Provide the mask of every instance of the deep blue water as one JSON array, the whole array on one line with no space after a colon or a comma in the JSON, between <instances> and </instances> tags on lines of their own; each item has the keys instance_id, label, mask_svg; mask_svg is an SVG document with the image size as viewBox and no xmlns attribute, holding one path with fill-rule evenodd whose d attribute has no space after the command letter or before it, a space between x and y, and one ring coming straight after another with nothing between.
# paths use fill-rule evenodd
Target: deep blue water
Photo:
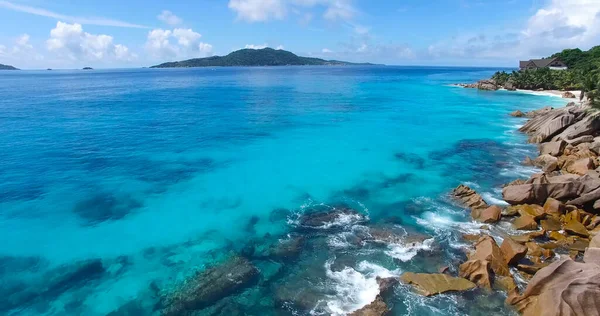
<instances>
[{"instance_id":1,"label":"deep blue water","mask_svg":"<svg viewBox=\"0 0 600 316\"><path fill-rule=\"evenodd\" d=\"M460 182L472 184L491 202L498 202L500 184L532 172L518 163L533 150L515 130L524 121L507 116L508 112L564 104L560 99L505 91L487 92L451 87L450 83L474 81L489 76L497 69L393 67L286 67L278 68L251 68L14 72L0 72L0 240L0 314L105 315L124 306L135 306L137 314L152 314L159 299L149 289L166 291L192 274L252 245L259 248L297 231L295 218L317 206L343 204L369 216L369 222L306 235L305 249L298 259L287 263L251 258L261 271L262 282L219 302L251 314L343 314L357 309L374 299L377 293L375 276L397 275L405 271L434 272L442 265L456 266L464 256L459 233L479 230L466 211L451 205L445 195ZM507 314L502 295L453 294L424 299L402 286L394 291L393 315ZM352 243L358 232L375 227L386 227L432 238L413 247L402 243L378 245ZM100 269L72 274L89 259L101 263ZM285 294L308 291L304 306ZM231 314L209 308L200 314Z\"/></svg>"}]
</instances>

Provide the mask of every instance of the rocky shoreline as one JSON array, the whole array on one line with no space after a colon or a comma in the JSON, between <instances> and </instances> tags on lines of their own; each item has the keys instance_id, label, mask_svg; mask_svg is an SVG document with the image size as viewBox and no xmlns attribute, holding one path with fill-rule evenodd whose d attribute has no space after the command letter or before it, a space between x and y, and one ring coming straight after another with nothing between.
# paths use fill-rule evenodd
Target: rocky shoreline
<instances>
[{"instance_id":1,"label":"rocky shoreline","mask_svg":"<svg viewBox=\"0 0 600 316\"><path fill-rule=\"evenodd\" d=\"M509 234L495 238L488 234L462 236L467 240L475 241L467 261L460 265L458 277L463 279L440 279L440 275L428 275L429 282L415 281L411 275L407 281L416 285L420 292L429 294L449 290L459 290L467 279L474 285L463 287L468 289L474 286L486 289L500 289L508 295L506 302L523 315L600 315L600 136L600 121L598 113L587 104L578 105L570 103L565 108L545 108L528 113L514 111L511 116L530 118L519 130L529 136L529 142L539 145L539 156L533 159L528 158L522 163L540 168L541 172L534 174L528 179L518 179L505 185L502 190L503 198L510 206L488 205L480 195L469 187L462 185L453 190L451 195L457 202L470 210L473 220L481 222L483 231L491 225L510 223L512 230L525 233ZM497 85L487 80L463 87L497 91ZM520 287L517 280L523 281Z\"/></svg>"}]
</instances>

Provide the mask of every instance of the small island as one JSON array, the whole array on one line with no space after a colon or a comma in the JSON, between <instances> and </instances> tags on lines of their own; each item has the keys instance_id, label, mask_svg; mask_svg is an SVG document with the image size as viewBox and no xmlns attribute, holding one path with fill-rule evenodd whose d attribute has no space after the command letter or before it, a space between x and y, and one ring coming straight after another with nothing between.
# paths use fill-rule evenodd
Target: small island
<instances>
[{"instance_id":1,"label":"small island","mask_svg":"<svg viewBox=\"0 0 600 316\"><path fill-rule=\"evenodd\" d=\"M262 49L242 49L231 53L225 56L215 56L203 58L198 58L181 61L169 62L149 67L152 68L173 68L196 67L222 67L245 66L318 66L316 65L331 66L364 65L374 65L369 63L355 63L333 60L326 60L318 58L306 57L301 57L291 52L283 50L277 50L270 48L264 48Z\"/></svg>"},{"instance_id":2,"label":"small island","mask_svg":"<svg viewBox=\"0 0 600 316\"><path fill-rule=\"evenodd\" d=\"M91 67L84 67L83 70L93 70L93 68Z\"/></svg>"},{"instance_id":3,"label":"small island","mask_svg":"<svg viewBox=\"0 0 600 316\"><path fill-rule=\"evenodd\" d=\"M0 70L19 70L19 69L9 65L0 64Z\"/></svg>"}]
</instances>

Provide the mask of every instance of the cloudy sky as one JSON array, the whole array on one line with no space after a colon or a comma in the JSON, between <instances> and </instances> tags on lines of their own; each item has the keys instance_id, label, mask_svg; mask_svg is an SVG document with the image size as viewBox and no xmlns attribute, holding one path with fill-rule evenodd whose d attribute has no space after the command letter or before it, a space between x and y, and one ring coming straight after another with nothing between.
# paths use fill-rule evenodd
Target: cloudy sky
<instances>
[{"instance_id":1,"label":"cloudy sky","mask_svg":"<svg viewBox=\"0 0 600 316\"><path fill-rule=\"evenodd\" d=\"M286 49L301 55L360 62L364 61L397 65L443 65L516 66L518 59L546 56L564 48L578 47L584 49L600 44L600 0L294 0L173 0L169 1L147 0L90 0L74 2L67 0L0 0L0 62L22 68L77 68L84 66L107 68L148 66L160 62L226 54L236 49L269 47Z\"/></svg>"}]
</instances>

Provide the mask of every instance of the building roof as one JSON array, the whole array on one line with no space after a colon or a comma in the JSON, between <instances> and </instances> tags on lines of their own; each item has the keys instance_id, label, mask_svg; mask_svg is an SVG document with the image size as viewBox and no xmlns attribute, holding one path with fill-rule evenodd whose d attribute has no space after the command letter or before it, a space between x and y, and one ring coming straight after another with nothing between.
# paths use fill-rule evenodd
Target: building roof
<instances>
[{"instance_id":1,"label":"building roof","mask_svg":"<svg viewBox=\"0 0 600 316\"><path fill-rule=\"evenodd\" d=\"M531 63L536 67L539 68L543 68L547 67L558 58L554 56L554 58L534 59L533 59L526 61L520 61L520 68L524 68L528 67Z\"/></svg>"}]
</instances>

